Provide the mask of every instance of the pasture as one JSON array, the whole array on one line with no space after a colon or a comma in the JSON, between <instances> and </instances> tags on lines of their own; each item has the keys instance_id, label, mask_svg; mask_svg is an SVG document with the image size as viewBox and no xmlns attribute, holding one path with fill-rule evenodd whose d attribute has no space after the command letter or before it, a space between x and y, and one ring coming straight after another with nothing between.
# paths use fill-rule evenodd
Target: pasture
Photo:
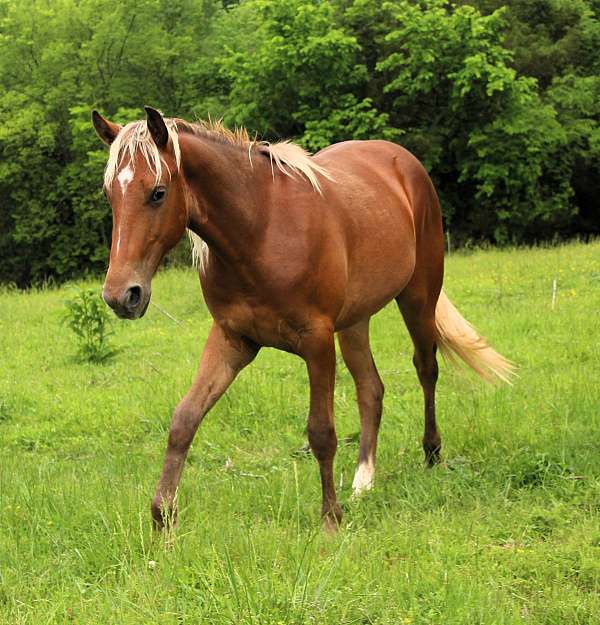
<instances>
[{"instance_id":1,"label":"pasture","mask_svg":"<svg viewBox=\"0 0 600 625\"><path fill-rule=\"evenodd\" d=\"M596 623L600 609L600 242L525 250L460 252L447 259L445 288L459 309L499 351L519 364L519 376L513 387L488 387L473 375L441 364L437 400L444 463L432 470L424 469L422 454L422 395L411 361L412 348L399 312L391 304L373 320L371 337L375 358L386 388L375 489L356 502L349 499L357 452L358 418L352 381L339 357L335 405L339 443L336 461L337 490L345 512L342 530L333 538L319 531L320 486L316 461L305 451L308 392L304 363L294 356L264 349L203 422L189 456L179 496L180 524L168 540L152 533L149 506L161 465L171 411L190 384L210 322L193 269L169 269L155 277L152 298L178 322L151 306L142 321L114 323L116 356L103 366L77 361L73 338L59 320L70 287L25 292L0 291L0 623L9 625L84 624L363 624L416 625ZM559 287L552 307L552 279Z\"/></svg>"}]
</instances>

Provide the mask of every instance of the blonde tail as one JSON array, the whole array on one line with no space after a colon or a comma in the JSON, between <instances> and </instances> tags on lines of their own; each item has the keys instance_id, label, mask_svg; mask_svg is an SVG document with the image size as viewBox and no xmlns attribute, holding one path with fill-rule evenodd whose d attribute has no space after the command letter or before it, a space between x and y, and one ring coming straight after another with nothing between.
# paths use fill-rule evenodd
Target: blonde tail
<instances>
[{"instance_id":1,"label":"blonde tail","mask_svg":"<svg viewBox=\"0 0 600 625\"><path fill-rule=\"evenodd\" d=\"M444 357L453 364L457 364L457 356L487 382L493 383L499 380L512 385L512 379L515 375L516 366L493 349L469 322L464 319L442 290L440 294L436 308L435 318L437 333L437 344Z\"/></svg>"}]
</instances>

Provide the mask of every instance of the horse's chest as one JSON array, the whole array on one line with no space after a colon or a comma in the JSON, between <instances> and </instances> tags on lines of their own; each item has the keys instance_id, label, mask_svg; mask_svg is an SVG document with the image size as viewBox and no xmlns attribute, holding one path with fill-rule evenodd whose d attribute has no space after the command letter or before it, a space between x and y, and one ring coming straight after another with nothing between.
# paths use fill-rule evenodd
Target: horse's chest
<instances>
[{"instance_id":1,"label":"horse's chest","mask_svg":"<svg viewBox=\"0 0 600 625\"><path fill-rule=\"evenodd\" d=\"M286 351L297 352L301 338L301 329L295 324L269 306L254 302L237 301L228 303L221 302L217 306L211 307L211 312L216 321L229 332L248 338L257 344L263 346L275 347Z\"/></svg>"}]
</instances>

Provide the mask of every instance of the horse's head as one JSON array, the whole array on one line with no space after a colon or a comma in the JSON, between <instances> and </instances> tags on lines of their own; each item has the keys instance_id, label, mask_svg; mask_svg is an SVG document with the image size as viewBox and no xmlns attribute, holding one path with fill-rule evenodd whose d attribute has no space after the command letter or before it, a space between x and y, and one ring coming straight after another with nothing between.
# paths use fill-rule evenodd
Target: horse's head
<instances>
[{"instance_id":1,"label":"horse's head","mask_svg":"<svg viewBox=\"0 0 600 625\"><path fill-rule=\"evenodd\" d=\"M141 317L147 309L151 294L151 280L165 254L181 239L187 224L187 214L185 185L181 171L179 145L174 122L164 119L158 111L146 107L147 119L121 126L104 119L96 110L91 115L98 136L111 147L104 180L104 191L112 207L113 215L112 242L109 267L104 284L103 298L119 317L131 319Z\"/></svg>"}]
</instances>

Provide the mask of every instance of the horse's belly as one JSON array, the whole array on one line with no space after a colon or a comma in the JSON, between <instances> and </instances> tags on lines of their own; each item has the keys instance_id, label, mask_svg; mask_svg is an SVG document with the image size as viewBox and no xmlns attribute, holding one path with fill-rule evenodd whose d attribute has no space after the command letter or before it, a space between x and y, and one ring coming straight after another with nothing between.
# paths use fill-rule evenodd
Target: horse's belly
<instances>
[{"instance_id":1,"label":"horse's belly","mask_svg":"<svg viewBox=\"0 0 600 625\"><path fill-rule=\"evenodd\" d=\"M384 306L401 293L410 280L414 271L415 261L414 251L405 256L401 261L381 267L371 268L359 279L348 284L347 292L344 304L336 321L335 328L338 331L351 326L381 310Z\"/></svg>"}]
</instances>

